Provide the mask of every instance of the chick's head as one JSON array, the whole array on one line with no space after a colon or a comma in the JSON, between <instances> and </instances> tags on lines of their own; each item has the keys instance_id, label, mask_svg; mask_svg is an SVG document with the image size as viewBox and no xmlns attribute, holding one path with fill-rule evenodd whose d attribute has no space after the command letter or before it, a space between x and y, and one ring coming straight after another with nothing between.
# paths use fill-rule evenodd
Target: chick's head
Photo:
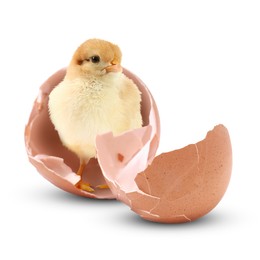
<instances>
[{"instance_id":1,"label":"chick's head","mask_svg":"<svg viewBox=\"0 0 260 260\"><path fill-rule=\"evenodd\" d=\"M92 75L97 77L105 75L111 72L122 72L121 61L122 54L119 47L107 41L102 40L98 39L90 39L81 44L76 51L73 56L70 64L67 71L67 76L72 77L85 76Z\"/></svg>"}]
</instances>

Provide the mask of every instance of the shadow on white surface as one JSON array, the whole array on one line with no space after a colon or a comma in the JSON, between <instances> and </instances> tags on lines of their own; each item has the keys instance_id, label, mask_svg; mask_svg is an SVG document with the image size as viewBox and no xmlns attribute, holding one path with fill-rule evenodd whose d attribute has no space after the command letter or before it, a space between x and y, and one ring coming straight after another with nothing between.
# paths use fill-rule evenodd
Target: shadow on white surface
<instances>
[{"instance_id":1,"label":"shadow on white surface","mask_svg":"<svg viewBox=\"0 0 260 260\"><path fill-rule=\"evenodd\" d=\"M181 223L177 224L170 224L160 223L148 221L142 218L138 215L133 212L129 211L123 212L119 215L117 216L116 221L116 222L121 224L124 225L129 225L138 227L157 228L170 228L183 229L187 228L190 229L200 227L226 226L231 224L237 222L235 217L233 216L233 212L227 212L219 210L216 209L204 216L192 222Z\"/></svg>"},{"instance_id":2,"label":"shadow on white surface","mask_svg":"<svg viewBox=\"0 0 260 260\"><path fill-rule=\"evenodd\" d=\"M124 226L129 226L148 228L168 228L170 227L178 229L188 228L207 227L226 226L230 226L237 225L237 222L239 222L239 216L231 209L227 212L225 208L219 208L218 206L206 215L192 222L183 223L177 224L168 224L153 222L145 220L138 215L132 211L125 205L121 202L114 199L110 200L101 199L93 199L79 196L65 192L56 188L49 187L48 189L45 188L41 190L37 189L33 189L27 190L29 196L38 203L43 204L51 204L55 206L61 205L65 205L69 207L80 207L95 209L98 211L104 209L104 215L108 208L111 209L110 213L107 220L108 222ZM93 216L97 213L93 212Z\"/></svg>"},{"instance_id":3,"label":"shadow on white surface","mask_svg":"<svg viewBox=\"0 0 260 260\"><path fill-rule=\"evenodd\" d=\"M66 204L75 204L80 205L78 204L95 205L116 204L120 203L117 200L113 199L95 199L84 197L78 196L67 192L55 187L48 187L50 188L39 189L35 189L33 188L29 190L27 190L27 195L31 196L33 195L34 200L38 200L40 202L51 202L57 204L66 202Z\"/></svg>"}]
</instances>

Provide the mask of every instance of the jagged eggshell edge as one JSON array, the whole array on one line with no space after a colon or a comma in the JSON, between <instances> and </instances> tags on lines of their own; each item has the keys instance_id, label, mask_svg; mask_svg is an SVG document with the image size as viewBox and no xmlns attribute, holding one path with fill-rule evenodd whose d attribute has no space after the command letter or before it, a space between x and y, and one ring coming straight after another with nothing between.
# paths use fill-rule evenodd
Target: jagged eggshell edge
<instances>
[{"instance_id":1,"label":"jagged eggshell edge","mask_svg":"<svg viewBox=\"0 0 260 260\"><path fill-rule=\"evenodd\" d=\"M66 73L66 68L58 71L45 81L40 88L39 93L35 101L24 133L26 150L29 160L36 168L39 173L46 179L61 189L74 194L91 198L104 199L112 199L117 196L109 189L97 189L92 193L79 189L74 185L81 179L76 173L79 161L76 156L62 145L58 135L53 125L50 120L48 112L48 97L53 88L62 81ZM125 68L123 73L134 81L142 93L142 116L145 127L124 133L120 137L124 139L124 142L128 142L127 146L130 153L136 153L142 148L143 142L149 143L149 155L146 159L150 162L154 157L159 144L160 130L160 121L157 107L151 94L143 82L135 75ZM92 159L87 166L82 178L93 185L97 185L107 183L101 170L97 159ZM139 141L136 143L131 140L134 135ZM110 157L108 148L108 161ZM105 133L104 140L106 135Z\"/></svg>"},{"instance_id":2,"label":"jagged eggshell edge","mask_svg":"<svg viewBox=\"0 0 260 260\"><path fill-rule=\"evenodd\" d=\"M120 160L116 159L116 154L121 153L120 159L124 157L124 153L121 154L123 144L119 138L110 136L109 147L112 143L113 150L110 150L111 160L108 164L104 151L106 151L108 145L104 139L104 136L100 136L97 140L98 159L104 175L111 188L115 196L129 206L135 212L143 218L155 222L172 223L176 223L192 221L203 216L212 210L219 202L223 196L228 186L231 175L232 167L232 152L231 143L228 131L224 125L217 125L213 130L209 131L205 139L195 144L189 145L181 149L162 154L158 156L152 161L151 166L146 164L149 151L149 144L144 145L143 148L133 155L131 160L126 163Z\"/></svg>"}]
</instances>

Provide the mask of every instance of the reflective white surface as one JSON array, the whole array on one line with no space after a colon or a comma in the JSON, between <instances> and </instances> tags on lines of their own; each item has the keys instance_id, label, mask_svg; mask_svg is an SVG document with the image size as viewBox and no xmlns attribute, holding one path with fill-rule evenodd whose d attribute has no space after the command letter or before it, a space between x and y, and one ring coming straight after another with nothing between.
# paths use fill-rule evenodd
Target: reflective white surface
<instances>
[{"instance_id":1,"label":"reflective white surface","mask_svg":"<svg viewBox=\"0 0 260 260\"><path fill-rule=\"evenodd\" d=\"M1 125L1 187L0 192L1 212L0 219L1 259L65 259L94 258L121 259L125 257L138 260L139 251L145 259L159 259L166 255L174 259L225 259L238 257L256 259L260 256L255 236L260 229L259 199L260 195L259 185L260 107L259 96L260 76L260 37L259 33L260 9L258 1L126 1L54 1L1 1L0 6L1 39L0 45L1 93L0 111ZM161 121L161 139L158 153L176 149L203 139L207 131L222 122L229 130L233 147L233 172L229 187L222 201L211 213L195 222L181 225L164 225L144 221L120 202L93 200L74 196L58 189L39 175L27 159L24 144L23 131L40 85L57 70L67 65L73 52L81 42L92 37L103 38L119 45L123 53L123 65L141 78L149 88L158 105Z\"/></svg>"}]
</instances>

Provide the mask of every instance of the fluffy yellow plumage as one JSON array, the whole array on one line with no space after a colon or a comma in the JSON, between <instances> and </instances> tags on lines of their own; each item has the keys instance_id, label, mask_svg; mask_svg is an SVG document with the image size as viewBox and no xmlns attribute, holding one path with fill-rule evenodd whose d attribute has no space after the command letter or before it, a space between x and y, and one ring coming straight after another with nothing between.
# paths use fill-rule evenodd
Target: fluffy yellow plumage
<instances>
[{"instance_id":1,"label":"fluffy yellow plumage","mask_svg":"<svg viewBox=\"0 0 260 260\"><path fill-rule=\"evenodd\" d=\"M81 163L77 174L82 175L84 169L90 158L95 157L96 153L95 144L96 135L111 131L115 136L125 131L134 129L142 126L142 119L140 106L141 98L140 92L135 84L122 73L121 60L121 52L118 46L106 41L97 39L92 39L85 42L76 50L68 67L66 75L64 79L59 85L54 88L49 97L49 111L51 120L59 134L62 143L79 157ZM90 184L81 182L79 186L88 191L94 191Z\"/></svg>"}]
</instances>

